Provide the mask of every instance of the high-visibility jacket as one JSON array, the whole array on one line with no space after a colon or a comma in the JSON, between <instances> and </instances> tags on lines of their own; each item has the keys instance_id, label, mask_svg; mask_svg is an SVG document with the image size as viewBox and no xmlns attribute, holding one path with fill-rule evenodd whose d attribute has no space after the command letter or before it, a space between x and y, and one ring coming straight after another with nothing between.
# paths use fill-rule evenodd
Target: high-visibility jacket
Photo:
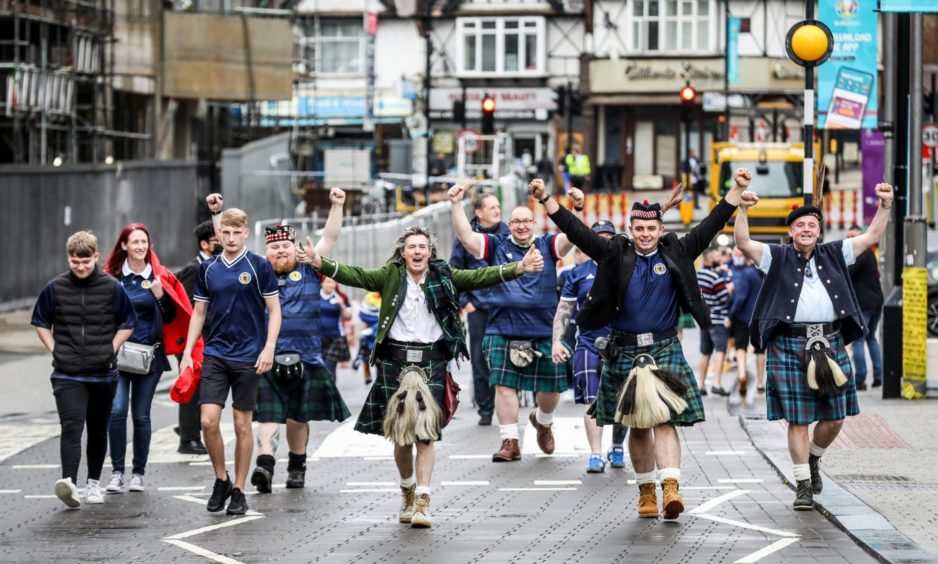
<instances>
[{"instance_id":1,"label":"high-visibility jacket","mask_svg":"<svg viewBox=\"0 0 938 564\"><path fill-rule=\"evenodd\" d=\"M578 155L568 154L565 159L565 163L568 173L572 176L580 176L584 177L591 174L591 167L589 158L587 155L583 154Z\"/></svg>"}]
</instances>

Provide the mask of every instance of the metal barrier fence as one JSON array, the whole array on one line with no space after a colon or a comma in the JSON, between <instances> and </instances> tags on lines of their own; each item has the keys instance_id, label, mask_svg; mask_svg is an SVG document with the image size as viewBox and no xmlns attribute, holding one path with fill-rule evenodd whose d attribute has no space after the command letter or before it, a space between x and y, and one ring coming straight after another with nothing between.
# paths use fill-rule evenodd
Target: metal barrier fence
<instances>
[{"instance_id":1,"label":"metal barrier fence","mask_svg":"<svg viewBox=\"0 0 938 564\"><path fill-rule=\"evenodd\" d=\"M79 230L90 229L98 238L103 264L121 228L132 221L147 224L153 238L153 247L166 265L182 265L197 253L197 245L192 235L200 204L210 190L209 166L196 162L130 161L107 166L90 164L40 168L21 166L0 167L0 252L4 265L0 272L0 310L29 304L49 279L68 269L64 246L69 235Z\"/></svg>"}]
</instances>

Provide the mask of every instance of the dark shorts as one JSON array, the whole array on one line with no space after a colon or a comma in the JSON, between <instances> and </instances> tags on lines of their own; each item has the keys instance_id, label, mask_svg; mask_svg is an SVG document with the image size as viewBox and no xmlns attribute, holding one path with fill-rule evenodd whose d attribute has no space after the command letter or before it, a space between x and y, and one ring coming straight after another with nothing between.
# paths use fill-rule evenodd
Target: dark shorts
<instances>
[{"instance_id":1,"label":"dark shorts","mask_svg":"<svg viewBox=\"0 0 938 564\"><path fill-rule=\"evenodd\" d=\"M859 414L860 410L851 364L842 337L839 333L829 338L834 357L847 378L844 390L832 396L821 397L818 392L808 387L805 358L806 339L802 337L774 336L768 344L767 357L767 388L766 392L767 420L783 419L791 424L806 425L816 421L831 420L843 420L846 416Z\"/></svg>"},{"instance_id":2,"label":"dark shorts","mask_svg":"<svg viewBox=\"0 0 938 564\"><path fill-rule=\"evenodd\" d=\"M332 376L324 366L303 363L303 373L301 377L291 378L279 378L270 370L259 379L257 407L254 414L254 420L263 423L285 423L287 419L302 423L310 421L342 421L349 417L350 413L337 388Z\"/></svg>"},{"instance_id":3,"label":"dark shorts","mask_svg":"<svg viewBox=\"0 0 938 564\"><path fill-rule=\"evenodd\" d=\"M727 345L729 336L729 330L720 321L719 325L715 323L709 330L701 330L700 339L700 353L704 355L710 355L715 351L719 353L725 353L727 349Z\"/></svg>"},{"instance_id":4,"label":"dark shorts","mask_svg":"<svg viewBox=\"0 0 938 564\"><path fill-rule=\"evenodd\" d=\"M733 320L732 325L732 333L735 343L735 350L748 350L751 335L748 324L746 322L739 320ZM760 348L753 343L752 344L755 354L764 354L765 350Z\"/></svg>"},{"instance_id":5,"label":"dark shorts","mask_svg":"<svg viewBox=\"0 0 938 564\"><path fill-rule=\"evenodd\" d=\"M600 384L600 378L602 363L598 353L587 347L579 347L574 350L573 357L573 368L574 374L573 379L575 403L587 405L592 403L596 398Z\"/></svg>"},{"instance_id":6,"label":"dark shorts","mask_svg":"<svg viewBox=\"0 0 938 564\"><path fill-rule=\"evenodd\" d=\"M483 354L490 369L490 383L493 387L497 385L519 390L538 392L563 392L569 389L566 364L555 364L552 359L552 339L548 337L532 339L534 348L542 354L522 369L511 363L509 356L509 337L497 335L485 335L483 339Z\"/></svg>"},{"instance_id":7,"label":"dark shorts","mask_svg":"<svg viewBox=\"0 0 938 564\"><path fill-rule=\"evenodd\" d=\"M236 409L244 411L253 411L257 403L257 395L259 376L256 372L253 363L232 361L212 356L205 356L201 374L200 389L200 405L213 404L225 407L230 389L232 398L232 406Z\"/></svg>"}]
</instances>

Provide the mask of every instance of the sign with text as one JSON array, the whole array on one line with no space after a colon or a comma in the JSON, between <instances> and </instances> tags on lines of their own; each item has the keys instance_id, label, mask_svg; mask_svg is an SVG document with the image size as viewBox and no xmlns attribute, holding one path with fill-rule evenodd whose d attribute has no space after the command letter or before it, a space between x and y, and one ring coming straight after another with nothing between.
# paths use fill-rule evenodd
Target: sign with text
<instances>
[{"instance_id":1,"label":"sign with text","mask_svg":"<svg viewBox=\"0 0 938 564\"><path fill-rule=\"evenodd\" d=\"M877 17L875 0L821 0L819 4L819 19L830 27L834 40L833 51L828 61L820 66L818 72L818 128L823 129L856 129L877 127Z\"/></svg>"},{"instance_id":2,"label":"sign with text","mask_svg":"<svg viewBox=\"0 0 938 564\"><path fill-rule=\"evenodd\" d=\"M495 87L491 88L466 88L466 113L468 120L479 119L482 114L482 101L487 93L495 99L495 118L499 120L504 119L540 119L535 114L541 109L545 115L547 111L556 110L554 91L549 88L512 88ZM452 119L453 102L462 99L463 93L462 88L433 88L430 95L430 104L431 116L435 119Z\"/></svg>"},{"instance_id":3,"label":"sign with text","mask_svg":"<svg viewBox=\"0 0 938 564\"><path fill-rule=\"evenodd\" d=\"M938 12L938 3L933 0L879 0L879 8L881 12Z\"/></svg>"}]
</instances>

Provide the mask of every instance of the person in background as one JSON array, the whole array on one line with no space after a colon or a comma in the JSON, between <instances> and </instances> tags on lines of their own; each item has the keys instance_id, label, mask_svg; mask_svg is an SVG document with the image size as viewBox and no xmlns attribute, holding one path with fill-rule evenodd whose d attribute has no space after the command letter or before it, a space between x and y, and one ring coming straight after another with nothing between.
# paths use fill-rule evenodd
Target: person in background
<instances>
[{"instance_id":1,"label":"person in background","mask_svg":"<svg viewBox=\"0 0 938 564\"><path fill-rule=\"evenodd\" d=\"M374 348L382 296L377 292L369 292L361 301L358 314L363 326L359 341L359 349L351 367L356 370L361 366L364 376L364 384L372 384L371 367L369 359Z\"/></svg>"},{"instance_id":2,"label":"person in background","mask_svg":"<svg viewBox=\"0 0 938 564\"><path fill-rule=\"evenodd\" d=\"M343 325L343 321L351 320L352 312L347 296L339 291L336 281L324 276L321 283L320 296L320 316L323 357L323 361L335 381L337 374L337 367L340 362L348 362L351 358L350 349Z\"/></svg>"},{"instance_id":3,"label":"person in background","mask_svg":"<svg viewBox=\"0 0 938 564\"><path fill-rule=\"evenodd\" d=\"M591 164L588 155L582 153L579 143L574 143L572 147L572 152L567 154L563 162L565 170L569 176L572 187L582 190L590 180L591 174Z\"/></svg>"},{"instance_id":4,"label":"person in background","mask_svg":"<svg viewBox=\"0 0 938 564\"><path fill-rule=\"evenodd\" d=\"M867 249L856 257L856 262L848 268L857 299L868 331L864 338L856 341L852 344L853 359L857 391L867 390L866 380L868 371L864 346L868 347L873 370L872 387L876 388L882 385L883 365L881 350L876 334L881 316L884 300L877 260L873 250ZM847 232L848 237L856 237L864 232L858 225L852 225Z\"/></svg>"},{"instance_id":5,"label":"person in background","mask_svg":"<svg viewBox=\"0 0 938 564\"><path fill-rule=\"evenodd\" d=\"M711 393L724 397L729 395L721 384L729 333L727 317L730 294L726 279L720 268L720 253L715 249L708 249L701 257L701 269L697 271L697 280L705 303L709 311L713 325L707 330L700 330L700 371L698 375L698 386L703 396L707 395L705 386L711 357L714 356L714 375L712 382Z\"/></svg>"},{"instance_id":6,"label":"person in background","mask_svg":"<svg viewBox=\"0 0 938 564\"><path fill-rule=\"evenodd\" d=\"M749 325L757 298L763 282L763 275L751 261L747 259L740 249L736 248L733 252L732 263L732 276L734 288L730 299L729 314L731 329L735 344L740 396L746 399L748 382L747 354L750 343ZM765 350L754 344L754 352L756 358L757 389L759 394L765 394Z\"/></svg>"}]
</instances>

